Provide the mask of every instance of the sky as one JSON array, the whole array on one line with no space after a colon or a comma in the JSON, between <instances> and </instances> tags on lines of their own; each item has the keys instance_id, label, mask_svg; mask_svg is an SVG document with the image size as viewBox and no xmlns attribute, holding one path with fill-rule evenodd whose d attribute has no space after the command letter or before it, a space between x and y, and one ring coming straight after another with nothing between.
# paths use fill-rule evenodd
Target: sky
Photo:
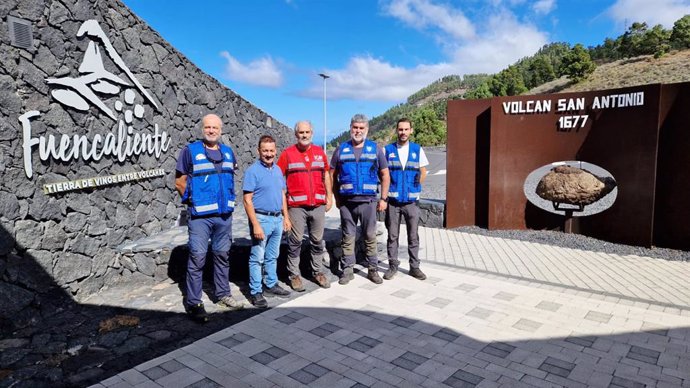
<instances>
[{"instance_id":1,"label":"sky","mask_svg":"<svg viewBox=\"0 0 690 388\"><path fill-rule=\"evenodd\" d=\"M532 55L545 44L556 42L593 46L620 35L634 22L646 22L651 26L658 24L670 29L676 20L690 13L690 0L379 0L122 0L127 6L198 67L290 128L299 120L310 120L314 125L314 143L323 144L325 126L328 140L347 130L352 116L359 113L374 117L405 101L407 97L427 85L445 76L497 72L520 59ZM324 120L324 86L326 94L326 120ZM318 74L330 76L325 82Z\"/></svg>"}]
</instances>

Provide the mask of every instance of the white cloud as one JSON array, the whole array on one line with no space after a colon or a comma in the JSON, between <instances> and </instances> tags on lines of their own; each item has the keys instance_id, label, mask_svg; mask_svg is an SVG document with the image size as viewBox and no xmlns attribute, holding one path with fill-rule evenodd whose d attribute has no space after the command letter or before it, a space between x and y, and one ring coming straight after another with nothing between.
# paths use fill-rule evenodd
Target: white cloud
<instances>
[{"instance_id":1,"label":"white cloud","mask_svg":"<svg viewBox=\"0 0 690 388\"><path fill-rule=\"evenodd\" d=\"M454 66L459 74L486 73L495 73L522 58L533 54L548 42L546 35L532 25L522 24L511 14L507 12L503 12L490 17L486 25L486 32L477 39L460 44L455 51L453 59Z\"/></svg>"},{"instance_id":2,"label":"white cloud","mask_svg":"<svg viewBox=\"0 0 690 388\"><path fill-rule=\"evenodd\" d=\"M556 3L555 5L555 0L538 0L532 5L532 9L538 14L548 14L555 9Z\"/></svg>"},{"instance_id":3,"label":"white cloud","mask_svg":"<svg viewBox=\"0 0 690 388\"><path fill-rule=\"evenodd\" d=\"M391 101L403 100L409 95L439 78L444 75L451 74L453 70L449 64L423 65L408 69L392 65L387 62L368 56L358 56L350 59L344 69L338 70L328 70L324 72L331 77L327 81L327 94L330 99L345 99ZM306 96L318 97L322 95L322 85L320 80L304 93Z\"/></svg>"},{"instance_id":4,"label":"white cloud","mask_svg":"<svg viewBox=\"0 0 690 388\"><path fill-rule=\"evenodd\" d=\"M327 80L327 93L330 99L349 99L399 102L428 84L445 76L453 74L495 73L522 58L531 55L548 42L546 34L538 30L534 25L520 22L510 10L510 4L497 1L498 7L490 7L491 13L482 13L486 17L474 24L465 17L461 10L445 5L438 5L429 0L393 0L383 8L389 15L418 28L429 29L438 34L447 54L447 60L433 64L424 64L408 68L393 65L386 60L368 55L355 55L342 69L321 69L332 78ZM322 81L315 79L309 89L302 93L307 96L318 98L322 96ZM451 20L459 22L459 27L451 28ZM517 7L524 0L511 0Z\"/></svg>"},{"instance_id":5,"label":"white cloud","mask_svg":"<svg viewBox=\"0 0 690 388\"><path fill-rule=\"evenodd\" d=\"M282 73L272 58L268 56L254 60L244 65L226 51L220 53L227 61L224 72L224 76L233 81L259 86L272 87L280 87L283 82L283 77Z\"/></svg>"},{"instance_id":6,"label":"white cloud","mask_svg":"<svg viewBox=\"0 0 690 388\"><path fill-rule=\"evenodd\" d=\"M411 27L419 29L430 28L435 28L440 30L452 37L461 39L470 38L475 34L474 27L468 18L459 10L446 5L435 4L429 0L394 0L384 7L384 11L390 15L397 18Z\"/></svg>"},{"instance_id":7,"label":"white cloud","mask_svg":"<svg viewBox=\"0 0 690 388\"><path fill-rule=\"evenodd\" d=\"M645 22L651 27L660 23L667 28L672 27L674 22L683 16L690 13L690 0L657 0L653 1L647 0L617 0L608 10L608 14L616 21L621 24L627 24L626 28L634 22Z\"/></svg>"}]
</instances>

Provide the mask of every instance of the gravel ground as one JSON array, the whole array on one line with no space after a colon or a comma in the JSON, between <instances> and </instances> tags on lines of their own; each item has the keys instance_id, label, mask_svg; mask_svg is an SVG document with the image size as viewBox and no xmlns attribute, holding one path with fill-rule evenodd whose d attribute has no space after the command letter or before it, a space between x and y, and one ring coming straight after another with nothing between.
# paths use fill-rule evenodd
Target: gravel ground
<instances>
[{"instance_id":1,"label":"gravel ground","mask_svg":"<svg viewBox=\"0 0 690 388\"><path fill-rule=\"evenodd\" d=\"M533 242L562 247L591 251L602 252L624 256L627 255L634 255L676 261L690 261L690 252L656 247L649 248L612 243L578 234L568 234L556 231L530 230L489 230L474 226L468 227L461 227L453 229L458 231L487 236Z\"/></svg>"}]
</instances>

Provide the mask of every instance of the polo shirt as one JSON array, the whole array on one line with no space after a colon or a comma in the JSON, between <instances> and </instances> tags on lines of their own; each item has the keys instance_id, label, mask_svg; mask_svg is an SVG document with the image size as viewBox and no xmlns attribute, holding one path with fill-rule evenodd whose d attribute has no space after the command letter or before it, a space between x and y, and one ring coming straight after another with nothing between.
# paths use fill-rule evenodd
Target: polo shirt
<instances>
[{"instance_id":1,"label":"polo shirt","mask_svg":"<svg viewBox=\"0 0 690 388\"><path fill-rule=\"evenodd\" d=\"M245 171L242 188L243 192L247 193L249 192L253 193L252 202L255 210L270 212L278 212L282 210L283 199L284 195L282 191L286 189L285 181L282 172L278 166L274 163L269 167L259 160L257 160Z\"/></svg>"}]
</instances>

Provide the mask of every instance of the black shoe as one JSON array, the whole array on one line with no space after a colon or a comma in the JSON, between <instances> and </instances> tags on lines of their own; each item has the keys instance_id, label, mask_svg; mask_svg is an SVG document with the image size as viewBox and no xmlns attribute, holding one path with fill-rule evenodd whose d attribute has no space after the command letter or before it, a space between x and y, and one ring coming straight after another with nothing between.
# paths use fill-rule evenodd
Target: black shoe
<instances>
[{"instance_id":1,"label":"black shoe","mask_svg":"<svg viewBox=\"0 0 690 388\"><path fill-rule=\"evenodd\" d=\"M208 315L204 307L203 302L195 305L187 307L187 312L190 317L195 321L201 323L205 323L209 321Z\"/></svg>"},{"instance_id":2,"label":"black shoe","mask_svg":"<svg viewBox=\"0 0 690 388\"><path fill-rule=\"evenodd\" d=\"M389 269L384 273L383 278L383 279L387 280L391 280L397 274L398 270L398 269L397 265L389 265Z\"/></svg>"},{"instance_id":3,"label":"black shoe","mask_svg":"<svg viewBox=\"0 0 690 388\"><path fill-rule=\"evenodd\" d=\"M415 278L420 280L424 280L426 279L426 275L418 268L411 268L409 272L409 275Z\"/></svg>"},{"instance_id":4,"label":"black shoe","mask_svg":"<svg viewBox=\"0 0 690 388\"><path fill-rule=\"evenodd\" d=\"M265 289L265 293L269 296L288 297L289 297L290 293L290 292L284 289L277 284L276 283L273 287Z\"/></svg>"},{"instance_id":5,"label":"black shoe","mask_svg":"<svg viewBox=\"0 0 690 388\"><path fill-rule=\"evenodd\" d=\"M348 268L344 268L338 282L340 285L344 285L348 284L351 280L354 280L354 276L353 269L352 267L346 267Z\"/></svg>"},{"instance_id":6,"label":"black shoe","mask_svg":"<svg viewBox=\"0 0 690 388\"><path fill-rule=\"evenodd\" d=\"M379 275L378 272L377 268L369 268L367 278L371 281L376 284L381 284L383 281Z\"/></svg>"},{"instance_id":7,"label":"black shoe","mask_svg":"<svg viewBox=\"0 0 690 388\"><path fill-rule=\"evenodd\" d=\"M257 294L254 294L250 295L248 299L251 304L258 308L266 308L268 307L268 303L261 292Z\"/></svg>"}]
</instances>

